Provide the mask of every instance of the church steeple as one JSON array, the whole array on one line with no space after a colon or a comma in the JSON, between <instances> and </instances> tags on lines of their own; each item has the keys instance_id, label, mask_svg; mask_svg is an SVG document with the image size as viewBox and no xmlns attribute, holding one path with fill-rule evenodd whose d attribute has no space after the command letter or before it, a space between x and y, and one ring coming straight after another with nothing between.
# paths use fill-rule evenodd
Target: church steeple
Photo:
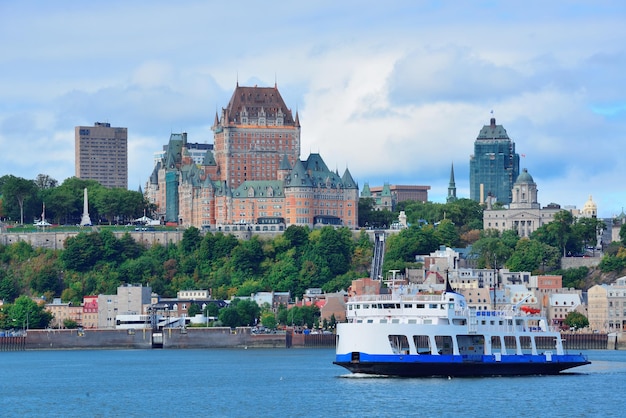
<instances>
[{"instance_id":1,"label":"church steeple","mask_svg":"<svg viewBox=\"0 0 626 418\"><path fill-rule=\"evenodd\" d=\"M454 174L454 167L452 162L450 174L450 179L448 189L448 195L446 200L448 204L457 200L456 191L455 179Z\"/></svg>"}]
</instances>

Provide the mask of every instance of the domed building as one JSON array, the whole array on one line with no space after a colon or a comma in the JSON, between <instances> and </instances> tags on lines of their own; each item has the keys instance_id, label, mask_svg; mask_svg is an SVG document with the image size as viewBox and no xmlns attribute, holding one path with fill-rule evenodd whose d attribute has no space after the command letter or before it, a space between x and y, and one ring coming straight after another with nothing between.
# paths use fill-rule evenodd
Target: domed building
<instances>
[{"instance_id":1,"label":"domed building","mask_svg":"<svg viewBox=\"0 0 626 418\"><path fill-rule=\"evenodd\" d=\"M588 200L584 205L582 210L580 214L581 217L592 218L596 218L597 216L597 204L592 200L592 196L590 195Z\"/></svg>"},{"instance_id":2,"label":"domed building","mask_svg":"<svg viewBox=\"0 0 626 418\"><path fill-rule=\"evenodd\" d=\"M558 204L551 204L546 207L542 208L538 202L538 192L537 185L532 177L525 168L522 172L518 177L513 186L511 198L511 202L508 208L493 208L490 201L487 201L487 206L483 213L483 225L484 229L496 229L501 232L513 229L517 231L520 237L529 237L529 235L543 225L552 221L555 214L562 210Z\"/></svg>"}]
</instances>

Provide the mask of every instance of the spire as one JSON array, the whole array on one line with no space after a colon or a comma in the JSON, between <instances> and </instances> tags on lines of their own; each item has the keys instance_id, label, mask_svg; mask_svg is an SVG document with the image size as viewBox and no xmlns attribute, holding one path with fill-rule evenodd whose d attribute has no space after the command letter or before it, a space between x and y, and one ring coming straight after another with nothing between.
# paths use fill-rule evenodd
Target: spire
<instances>
[{"instance_id":1,"label":"spire","mask_svg":"<svg viewBox=\"0 0 626 418\"><path fill-rule=\"evenodd\" d=\"M457 200L456 191L455 179L454 172L454 167L452 162L450 174L450 178L448 190L448 195L446 201L448 204Z\"/></svg>"},{"instance_id":2,"label":"spire","mask_svg":"<svg viewBox=\"0 0 626 418\"><path fill-rule=\"evenodd\" d=\"M342 177L342 181L345 188L348 189L357 189L358 191L358 185L357 185L347 167Z\"/></svg>"},{"instance_id":3,"label":"spire","mask_svg":"<svg viewBox=\"0 0 626 418\"><path fill-rule=\"evenodd\" d=\"M299 116L299 114L297 110L296 112L295 125L296 127L300 127Z\"/></svg>"}]
</instances>

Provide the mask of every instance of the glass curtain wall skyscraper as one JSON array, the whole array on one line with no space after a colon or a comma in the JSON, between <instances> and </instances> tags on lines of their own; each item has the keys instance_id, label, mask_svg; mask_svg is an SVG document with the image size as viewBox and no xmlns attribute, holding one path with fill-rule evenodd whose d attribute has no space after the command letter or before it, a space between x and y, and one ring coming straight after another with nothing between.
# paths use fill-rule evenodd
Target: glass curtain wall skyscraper
<instances>
[{"instance_id":1,"label":"glass curtain wall skyscraper","mask_svg":"<svg viewBox=\"0 0 626 418\"><path fill-rule=\"evenodd\" d=\"M492 117L489 125L483 126L474 144L474 154L470 156L470 198L481 203L485 202L488 196L503 204L510 204L513 185L519 174L519 156L515 151L515 144L509 137L503 126L496 124L496 119Z\"/></svg>"}]
</instances>

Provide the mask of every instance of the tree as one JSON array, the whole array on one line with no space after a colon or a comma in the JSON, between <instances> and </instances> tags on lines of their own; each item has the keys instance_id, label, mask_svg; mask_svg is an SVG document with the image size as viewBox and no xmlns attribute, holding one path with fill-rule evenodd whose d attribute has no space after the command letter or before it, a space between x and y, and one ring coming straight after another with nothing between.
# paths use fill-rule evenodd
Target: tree
<instances>
[{"instance_id":1,"label":"tree","mask_svg":"<svg viewBox=\"0 0 626 418\"><path fill-rule=\"evenodd\" d=\"M48 175L42 174L38 174L35 180L35 183L37 187L41 190L50 189L57 187L58 183L58 181Z\"/></svg>"},{"instance_id":2,"label":"tree","mask_svg":"<svg viewBox=\"0 0 626 418\"><path fill-rule=\"evenodd\" d=\"M9 307L8 312L9 319L14 323L17 328L22 327L26 329L32 328L37 329L42 329L47 327L52 318L52 314L46 311L43 304L39 305L30 299L28 296L23 295L16 299L14 304Z\"/></svg>"},{"instance_id":3,"label":"tree","mask_svg":"<svg viewBox=\"0 0 626 418\"><path fill-rule=\"evenodd\" d=\"M268 311L269 312L264 312L261 316L261 321L262 325L269 329L275 329L277 325L276 317L273 313Z\"/></svg>"},{"instance_id":4,"label":"tree","mask_svg":"<svg viewBox=\"0 0 626 418\"><path fill-rule=\"evenodd\" d=\"M451 220L447 219L443 219L438 224L435 231L435 235L440 245L444 245L448 247L454 247L458 244L459 240L459 235L456 229L454 224Z\"/></svg>"},{"instance_id":5,"label":"tree","mask_svg":"<svg viewBox=\"0 0 626 418\"><path fill-rule=\"evenodd\" d=\"M202 237L198 228L191 226L184 231L182 239L180 245L183 254L190 254L197 250L200 245L202 241Z\"/></svg>"},{"instance_id":6,"label":"tree","mask_svg":"<svg viewBox=\"0 0 626 418\"><path fill-rule=\"evenodd\" d=\"M15 202L19 205L19 212L20 224L24 225L24 210L25 202L29 199L34 200L37 195L37 188L34 181L9 175L3 177L3 186L1 191L3 196L3 207L8 216L15 216L15 212L12 209L12 203Z\"/></svg>"},{"instance_id":7,"label":"tree","mask_svg":"<svg viewBox=\"0 0 626 418\"><path fill-rule=\"evenodd\" d=\"M571 311L573 312L569 312L564 320L564 324L574 329L579 329L586 328L589 324L588 318L582 314L576 311Z\"/></svg>"},{"instance_id":8,"label":"tree","mask_svg":"<svg viewBox=\"0 0 626 418\"><path fill-rule=\"evenodd\" d=\"M198 314L200 314L203 312L202 311L201 307L197 304L194 303L190 305L190 306L187 313L189 317L194 317Z\"/></svg>"},{"instance_id":9,"label":"tree","mask_svg":"<svg viewBox=\"0 0 626 418\"><path fill-rule=\"evenodd\" d=\"M501 237L499 231L491 229L483 231L482 238L475 242L472 248L472 252L477 258L477 264L479 268L498 268L504 266L513 252L513 248L509 245L516 245L516 241L510 234L517 234L513 231L505 231Z\"/></svg>"},{"instance_id":10,"label":"tree","mask_svg":"<svg viewBox=\"0 0 626 418\"><path fill-rule=\"evenodd\" d=\"M521 271L536 272L540 270L543 274L546 270L551 271L557 269L560 263L560 252L558 248L552 247L536 240L531 240L527 238L523 238L518 241L512 254L505 265L512 271Z\"/></svg>"}]
</instances>

